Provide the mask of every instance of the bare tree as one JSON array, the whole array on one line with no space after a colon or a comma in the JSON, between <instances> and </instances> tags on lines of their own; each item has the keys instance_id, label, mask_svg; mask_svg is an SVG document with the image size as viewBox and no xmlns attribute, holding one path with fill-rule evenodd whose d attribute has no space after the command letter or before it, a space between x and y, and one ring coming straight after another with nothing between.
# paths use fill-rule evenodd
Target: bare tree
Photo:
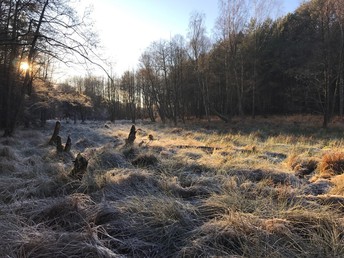
<instances>
[{"instance_id":1,"label":"bare tree","mask_svg":"<svg viewBox=\"0 0 344 258\"><path fill-rule=\"evenodd\" d=\"M137 98L138 100L137 93L137 85L135 81L135 76L134 72L126 71L122 76L121 78L120 87L123 92L123 102L126 106L127 108L127 112L125 113L129 113L133 124L135 124L137 112Z\"/></svg>"},{"instance_id":2,"label":"bare tree","mask_svg":"<svg viewBox=\"0 0 344 258\"><path fill-rule=\"evenodd\" d=\"M278 9L280 5L280 0L251 0L250 3L252 12L251 23L251 31L253 39L253 47L254 45L253 54L253 69L252 92L252 117L255 118L256 112L255 113L256 100L257 78L257 70L258 54L261 50L263 46L267 41L267 35L262 35L258 38L257 34L259 29L267 19L271 18L272 15L277 14Z\"/></svg>"},{"instance_id":3,"label":"bare tree","mask_svg":"<svg viewBox=\"0 0 344 258\"><path fill-rule=\"evenodd\" d=\"M335 105L331 98L335 96L333 86L333 81L337 79L332 77L333 62L331 59L331 39L333 31L331 27L332 23L331 17L332 18L334 13L333 4L330 0L327 0L316 3L318 6L314 9L318 18L319 30L319 34L321 41L321 45L320 54L322 58L322 72L321 70L322 78L322 82L321 82L324 94L323 117L323 127L326 128L331 119L332 115L331 109L331 105Z\"/></svg>"},{"instance_id":4,"label":"bare tree","mask_svg":"<svg viewBox=\"0 0 344 258\"><path fill-rule=\"evenodd\" d=\"M19 114L23 110L24 98L25 94L31 91L32 82L31 69L26 69L25 73L21 82L17 83L15 82L18 75L18 68L20 68L20 63L13 61L20 55L21 57L26 56L28 66L32 66L37 53L36 51L43 21L46 13L49 2L49 0L45 0L44 2L35 4L32 2L22 2L18 0L15 5L12 20L12 26L8 25L7 29L11 31L12 37L11 42L3 42L4 45L11 45L11 50L9 56L9 61L8 65L7 78L5 89L7 93L7 102L3 111L4 119L4 125L5 129L4 136L12 136ZM26 11L34 17L38 15L35 24L31 18L29 26L24 26L25 32L24 30L25 35L32 35L28 38L23 36L23 27L20 23L22 14ZM38 9L42 6L41 11L36 13L32 12L29 12L33 4ZM11 86L15 86L16 84L18 92L11 90ZM12 8L10 1L9 14L10 18ZM14 97L16 100L16 104L11 103ZM21 48L18 47L20 44Z\"/></svg>"},{"instance_id":5,"label":"bare tree","mask_svg":"<svg viewBox=\"0 0 344 258\"><path fill-rule=\"evenodd\" d=\"M344 111L344 69L343 65L344 61L344 2L340 0L330 0L331 3L334 10L334 13L340 29L340 38L339 47L340 49L338 59L338 77L337 82L339 90L339 115L343 117Z\"/></svg>"},{"instance_id":6,"label":"bare tree","mask_svg":"<svg viewBox=\"0 0 344 258\"><path fill-rule=\"evenodd\" d=\"M136 72L136 76L137 86L139 88L142 95L142 104L143 110L147 112L147 114L146 114L152 122L155 122L155 117L154 113L155 103L154 91L153 91L151 82L150 77L150 70L142 67Z\"/></svg>"},{"instance_id":7,"label":"bare tree","mask_svg":"<svg viewBox=\"0 0 344 258\"><path fill-rule=\"evenodd\" d=\"M223 52L225 56L224 66L225 84L225 92L227 101L223 111L221 112L229 112L229 107L232 91L232 86L233 86L237 96L237 113L242 116L243 112L243 81L242 79L243 73L241 72L243 67L241 54L239 46L241 36L240 34L244 29L249 18L249 0L219 0L219 6L220 14L217 20L215 28L218 40L222 42ZM230 78L235 78L233 83Z\"/></svg>"},{"instance_id":8,"label":"bare tree","mask_svg":"<svg viewBox=\"0 0 344 258\"><path fill-rule=\"evenodd\" d=\"M210 47L210 41L206 34L205 19L205 15L200 13L195 12L191 15L189 23L189 27L188 36L190 48L190 56L194 64L194 69L196 74L198 85L200 89L201 93L201 97L203 104L207 120L210 121L210 117L209 115L210 111L209 88L207 80L206 67L206 55Z\"/></svg>"},{"instance_id":9,"label":"bare tree","mask_svg":"<svg viewBox=\"0 0 344 258\"><path fill-rule=\"evenodd\" d=\"M175 126L179 117L184 121L185 109L184 107L186 103L185 97L183 93L183 87L186 83L185 75L186 76L185 68L187 59L187 52L184 38L180 35L176 35L171 39L170 44L169 64L170 68L170 75L169 75L171 83L172 89L171 88L172 93L172 97L173 119Z\"/></svg>"},{"instance_id":10,"label":"bare tree","mask_svg":"<svg viewBox=\"0 0 344 258\"><path fill-rule=\"evenodd\" d=\"M151 95L157 108L160 118L164 124L169 117L170 117L169 104L170 99L171 101L169 87L170 89L169 68L168 61L169 59L168 42L163 40L153 42L150 46L144 53L141 57L140 61L142 67L146 72L142 74L146 77L149 87L146 88Z\"/></svg>"},{"instance_id":11,"label":"bare tree","mask_svg":"<svg viewBox=\"0 0 344 258\"><path fill-rule=\"evenodd\" d=\"M75 61L77 55L81 62L99 66L106 72L101 64L103 60L98 57L94 50L97 44L97 38L90 28L85 15L80 21L76 12L71 5L71 1L63 0L18 0L16 1L5 1L1 2L0 35L4 35L4 37L0 36L0 58L4 65L0 67L4 80L2 89L6 97L1 100L1 114L2 118L1 125L5 130L5 136L9 136L13 134L18 118L23 114L24 96L31 93L33 82L38 73L39 67L44 63L43 61L48 56L60 61L67 65ZM20 63L24 60L29 64L29 68L24 71L19 71Z\"/></svg>"},{"instance_id":12,"label":"bare tree","mask_svg":"<svg viewBox=\"0 0 344 258\"><path fill-rule=\"evenodd\" d=\"M140 80L139 79L139 84L142 90L144 97L144 104L148 111L149 116L152 121L155 122L155 108L156 108L163 122L165 121L165 114L163 105L160 99L161 94L159 84L160 84L159 79L157 75L158 71L155 66L153 56L153 49L148 49L141 55L140 62L141 69L138 71Z\"/></svg>"}]
</instances>

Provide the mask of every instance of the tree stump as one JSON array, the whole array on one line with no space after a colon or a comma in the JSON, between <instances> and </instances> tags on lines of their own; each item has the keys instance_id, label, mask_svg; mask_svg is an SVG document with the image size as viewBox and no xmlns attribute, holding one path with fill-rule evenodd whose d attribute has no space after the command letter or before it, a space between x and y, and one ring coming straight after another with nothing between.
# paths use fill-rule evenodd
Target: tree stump
<instances>
[{"instance_id":1,"label":"tree stump","mask_svg":"<svg viewBox=\"0 0 344 258\"><path fill-rule=\"evenodd\" d=\"M61 137L57 135L56 138L56 142L55 140L56 144L56 148L58 152L62 152L64 150L64 146L63 148Z\"/></svg>"},{"instance_id":2,"label":"tree stump","mask_svg":"<svg viewBox=\"0 0 344 258\"><path fill-rule=\"evenodd\" d=\"M49 142L49 145L53 145L56 144L56 140L60 130L61 124L58 120L55 125L54 131L52 136Z\"/></svg>"},{"instance_id":3,"label":"tree stump","mask_svg":"<svg viewBox=\"0 0 344 258\"><path fill-rule=\"evenodd\" d=\"M126 145L132 145L134 142L136 138L136 130L135 125L132 125L128 138L126 140Z\"/></svg>"},{"instance_id":4,"label":"tree stump","mask_svg":"<svg viewBox=\"0 0 344 258\"><path fill-rule=\"evenodd\" d=\"M83 176L86 172L88 164L88 161L79 153L76 158L73 162L74 162L74 167L70 174L71 177L75 179L81 180Z\"/></svg>"},{"instance_id":5,"label":"tree stump","mask_svg":"<svg viewBox=\"0 0 344 258\"><path fill-rule=\"evenodd\" d=\"M72 145L70 136L68 136L66 144L64 150L65 152L69 152L71 149L71 145Z\"/></svg>"}]
</instances>

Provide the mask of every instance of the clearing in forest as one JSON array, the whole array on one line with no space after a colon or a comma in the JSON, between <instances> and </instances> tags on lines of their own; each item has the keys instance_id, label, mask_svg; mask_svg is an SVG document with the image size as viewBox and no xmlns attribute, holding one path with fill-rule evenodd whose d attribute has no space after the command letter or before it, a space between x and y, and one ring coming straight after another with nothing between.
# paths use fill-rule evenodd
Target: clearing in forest
<instances>
[{"instance_id":1,"label":"clearing in forest","mask_svg":"<svg viewBox=\"0 0 344 258\"><path fill-rule=\"evenodd\" d=\"M321 128L321 118L308 116L248 119L234 118L228 125L216 120L212 124L191 122L178 127L142 122L136 124L136 137L133 144L128 144L128 135L132 124L124 121L108 122L88 122L76 125L62 121L59 134L64 145L69 135L72 141L71 150L57 151L56 146L48 144L56 121L50 121L44 129L18 130L14 138L0 138L0 253L6 257L205 257L213 256L264 257L344 257L343 182L344 161L343 140L343 124L338 119L326 130ZM87 168L80 178L70 176L78 153L87 160Z\"/></svg>"}]
</instances>

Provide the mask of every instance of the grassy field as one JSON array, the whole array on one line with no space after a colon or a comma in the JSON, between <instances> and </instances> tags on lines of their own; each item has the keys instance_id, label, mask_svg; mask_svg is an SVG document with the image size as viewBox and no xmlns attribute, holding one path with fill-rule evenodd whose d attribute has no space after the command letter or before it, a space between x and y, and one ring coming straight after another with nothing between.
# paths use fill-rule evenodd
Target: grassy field
<instances>
[{"instance_id":1,"label":"grassy field","mask_svg":"<svg viewBox=\"0 0 344 258\"><path fill-rule=\"evenodd\" d=\"M14 138L0 138L0 257L205 257L214 256L241 257L344 257L344 163L343 136L344 122L340 119L335 119L328 129L321 129L321 118L313 116L293 116L250 119L234 118L228 125L215 120L210 123L195 122L175 127L159 124L139 123L135 126L139 129L133 146L124 146L131 124L126 122L90 122L76 125L62 121L60 135L64 144L69 134L72 140L72 151L59 154L54 146L48 145L56 121L50 121L44 130L19 130ZM79 152L88 159L88 169L81 181L73 179L69 175L73 167L73 161Z\"/></svg>"}]
</instances>

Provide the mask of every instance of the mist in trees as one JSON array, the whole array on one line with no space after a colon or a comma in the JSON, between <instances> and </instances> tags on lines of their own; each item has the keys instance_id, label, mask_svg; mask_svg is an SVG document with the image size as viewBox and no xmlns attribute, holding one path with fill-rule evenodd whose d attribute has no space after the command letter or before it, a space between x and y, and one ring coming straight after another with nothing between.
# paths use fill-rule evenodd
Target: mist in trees
<instances>
[{"instance_id":1,"label":"mist in trees","mask_svg":"<svg viewBox=\"0 0 344 258\"><path fill-rule=\"evenodd\" d=\"M228 123L233 116L245 116L310 113L324 115L323 126L326 127L334 115L343 115L344 109L344 51L344 6L341 0L314 0L306 1L294 12L278 18L276 14L280 3L276 0L265 1L261 0L220 0L218 17L211 34L205 28L206 15L197 12L191 13L186 36L174 35L169 40L159 39L153 42L142 52L137 69L127 71L120 75L113 75L110 68L104 77L91 75L71 78L58 88L57 92L67 94L65 104L54 97L48 99L39 94L38 79L47 82L52 60L76 54L87 59L86 49L93 49L96 43L94 35L84 27L80 21L73 18L75 14L65 1L60 0L32 1L9 1L0 1L1 22L0 26L1 117L0 126L5 130L5 134L10 135L17 121L24 120L25 95L36 94L37 98L25 103L42 110L43 120L57 114L56 106L63 106L62 110L72 110L73 117L80 120L91 119L127 119L135 123L137 119L177 123L193 118L210 120L212 116L216 116ZM59 36L66 27L80 36L63 39ZM36 69L20 70L19 60L26 60ZM79 99L73 102L73 98Z\"/></svg>"}]
</instances>

